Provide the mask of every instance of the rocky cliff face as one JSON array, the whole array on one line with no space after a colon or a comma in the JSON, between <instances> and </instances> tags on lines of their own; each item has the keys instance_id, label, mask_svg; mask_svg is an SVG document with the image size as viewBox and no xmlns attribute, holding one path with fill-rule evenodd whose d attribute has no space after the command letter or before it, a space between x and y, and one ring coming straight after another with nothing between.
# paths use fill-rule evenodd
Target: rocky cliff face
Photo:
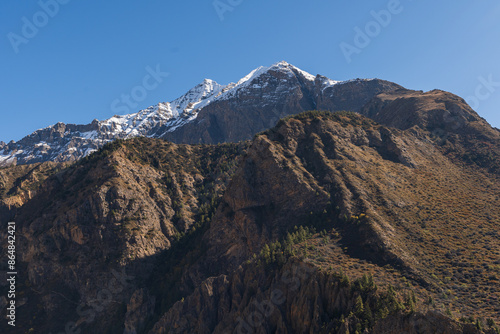
<instances>
[{"instance_id":1,"label":"rocky cliff face","mask_svg":"<svg viewBox=\"0 0 500 334\"><path fill-rule=\"evenodd\" d=\"M229 276L224 275L208 279L187 298L175 304L148 333L154 334L167 333L338 333L343 334L361 332L377 334L388 333L443 333L447 334L464 333L482 333L472 324L463 324L435 311L415 312L398 311L390 316L377 320L377 311L373 312L370 308L378 304L385 304L387 295L376 293L374 288L368 292L359 290L353 285L346 284L337 274L321 271L305 263L291 261L278 270L270 270L260 266L244 266ZM369 331L364 325L376 323ZM359 300L364 300L363 305L360 309ZM495 333L493 329L486 333Z\"/></svg>"},{"instance_id":2,"label":"rocky cliff face","mask_svg":"<svg viewBox=\"0 0 500 334\"><path fill-rule=\"evenodd\" d=\"M91 333L256 333L337 332L480 333L500 315L500 262L498 224L500 220L498 171L481 149L488 146L492 155L499 151L495 128L474 126L473 114L464 116L478 132L456 133L443 139L423 123L409 127L383 124L383 113L393 110L384 104L370 110L379 115L381 124L355 113L308 112L283 119L275 127L256 136L251 143L213 145L179 145L155 139L136 139L116 142L76 163L9 167L1 170L3 204L12 203L16 209L3 211L18 223L20 271L26 274L18 289L22 294L18 332L60 332L67 325ZM471 146L475 159L467 159L461 153Z\"/></svg>"}]
</instances>

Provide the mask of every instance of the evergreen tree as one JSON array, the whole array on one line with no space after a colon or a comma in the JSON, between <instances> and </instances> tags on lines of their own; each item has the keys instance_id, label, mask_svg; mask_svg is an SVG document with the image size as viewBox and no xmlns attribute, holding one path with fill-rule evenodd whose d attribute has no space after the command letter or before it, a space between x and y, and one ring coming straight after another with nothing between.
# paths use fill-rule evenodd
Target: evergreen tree
<instances>
[{"instance_id":1,"label":"evergreen tree","mask_svg":"<svg viewBox=\"0 0 500 334\"><path fill-rule=\"evenodd\" d=\"M354 310L356 315L361 318L362 317L364 313L364 309L363 300L361 296L359 294L354 305Z\"/></svg>"}]
</instances>

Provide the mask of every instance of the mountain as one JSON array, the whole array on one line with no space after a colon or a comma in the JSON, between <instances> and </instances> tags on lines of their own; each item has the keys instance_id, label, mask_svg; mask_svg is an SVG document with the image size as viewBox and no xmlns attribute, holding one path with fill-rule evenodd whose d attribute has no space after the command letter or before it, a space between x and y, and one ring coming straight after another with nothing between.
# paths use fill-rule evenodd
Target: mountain
<instances>
[{"instance_id":1,"label":"mountain","mask_svg":"<svg viewBox=\"0 0 500 334\"><path fill-rule=\"evenodd\" d=\"M450 333L476 333L499 334L500 312L500 131L490 126L460 97L440 90L414 91L380 79L337 82L318 75L314 77L284 62L255 70L236 83L222 86L208 79L172 103L162 103L139 112L82 125L58 124L38 131L16 143L1 144L3 166L0 172L0 238L7 241L6 221L16 222L16 267L19 273L16 283L17 327L0 322L1 333L264 333ZM0 280L0 307L7 308L9 284ZM0 243L0 252L8 254L8 242ZM7 262L2 262L0 272L8 272Z\"/></svg>"},{"instance_id":2,"label":"mountain","mask_svg":"<svg viewBox=\"0 0 500 334\"><path fill-rule=\"evenodd\" d=\"M462 100L448 93L403 91L379 94L357 112L305 112L282 119L273 127L255 136L251 141L213 145L179 144L152 138L117 140L76 162L21 165L0 169L1 190L0 212L2 221L17 221L19 271L24 275L18 286L19 327L12 333L64 331L65 327L87 333L271 333L498 333L495 323L500 322L500 237L498 233L500 184L498 131L482 121ZM453 117L464 116L463 130L441 124L439 132L433 128L440 123L441 107ZM0 302L3 308L6 301L3 287ZM379 118L379 123L361 114Z\"/></svg>"},{"instance_id":3,"label":"mountain","mask_svg":"<svg viewBox=\"0 0 500 334\"><path fill-rule=\"evenodd\" d=\"M262 67L253 71L225 93L201 110L196 119L174 131L167 131L161 138L180 143L208 143L235 142L252 138L255 134L274 126L279 119L305 111L314 109L334 111L348 110L357 112L369 101L379 93L388 92L404 88L396 84L378 79L367 80L361 79L340 82L331 80L319 75L315 77L285 62L280 62L268 68Z\"/></svg>"},{"instance_id":4,"label":"mountain","mask_svg":"<svg viewBox=\"0 0 500 334\"><path fill-rule=\"evenodd\" d=\"M112 117L103 121L94 120L90 124L78 125L59 123L37 131L17 142L0 143L0 166L51 161L61 162L77 160L95 151L111 140L136 137L164 138L177 143L211 143L232 142L251 139L253 135L275 125L280 118L307 110L318 109L335 111L344 110L358 111L372 98L377 94L402 88L401 86L382 80L355 80L342 82L334 81L319 75L313 76L285 62L280 62L268 67L260 67L237 82L224 86L207 79L177 99L169 103L161 103L132 114Z\"/></svg>"},{"instance_id":5,"label":"mountain","mask_svg":"<svg viewBox=\"0 0 500 334\"><path fill-rule=\"evenodd\" d=\"M427 92L406 90L399 90L380 94L375 97L358 112L384 125L407 131L417 131L424 130L430 133L439 145L442 151L447 153L447 155L456 159L474 163L487 168L496 173L500 172L500 130L492 127L481 117L461 98L448 92L437 90Z\"/></svg>"}]
</instances>

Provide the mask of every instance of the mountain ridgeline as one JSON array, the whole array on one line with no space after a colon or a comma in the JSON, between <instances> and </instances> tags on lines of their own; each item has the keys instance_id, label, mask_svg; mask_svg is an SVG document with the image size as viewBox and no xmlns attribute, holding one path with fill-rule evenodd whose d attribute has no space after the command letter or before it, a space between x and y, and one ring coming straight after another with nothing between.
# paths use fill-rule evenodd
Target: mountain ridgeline
<instances>
[{"instance_id":1,"label":"mountain ridgeline","mask_svg":"<svg viewBox=\"0 0 500 334\"><path fill-rule=\"evenodd\" d=\"M95 151L112 140L138 137L162 138L177 143L211 143L234 142L251 139L254 134L274 126L280 118L313 109L337 111L344 110L358 111L377 94L403 88L396 84L381 80L354 80L342 82L334 81L320 75L314 76L285 62L280 62L268 67L259 67L237 82L224 86L207 79L177 99L169 103L163 102L132 114L120 116L116 115L104 121L95 120L86 125L79 125L59 123L37 131L16 142L4 143L0 142L0 166L51 161L63 162L77 160Z\"/></svg>"},{"instance_id":2,"label":"mountain ridgeline","mask_svg":"<svg viewBox=\"0 0 500 334\"><path fill-rule=\"evenodd\" d=\"M237 83L222 87L208 80L185 97L159 107L81 127L61 124L35 133L18 142L2 145L5 167L0 168L0 221L16 221L18 269L16 328L0 323L1 333L281 333L450 333L500 333L500 147L500 131L490 126L458 96L442 91L412 91L382 80L357 80L339 83L320 76L312 76L283 62L256 70ZM42 141L51 147L33 158L23 155ZM0 307L6 308L8 286L0 286ZM62 153L71 145L79 146L70 157ZM111 134L105 124L116 126ZM5 225L0 234L6 240ZM0 244L5 254L7 242Z\"/></svg>"}]
</instances>

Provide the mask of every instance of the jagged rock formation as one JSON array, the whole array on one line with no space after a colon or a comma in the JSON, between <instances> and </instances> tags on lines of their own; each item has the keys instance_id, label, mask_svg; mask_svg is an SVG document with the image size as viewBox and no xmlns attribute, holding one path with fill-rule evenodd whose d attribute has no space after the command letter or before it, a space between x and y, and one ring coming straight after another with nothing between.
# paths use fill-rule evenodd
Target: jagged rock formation
<instances>
[{"instance_id":1,"label":"jagged rock formation","mask_svg":"<svg viewBox=\"0 0 500 334\"><path fill-rule=\"evenodd\" d=\"M330 273L318 271L313 267L300 262L290 261L281 268L270 273L264 267L251 267L241 268L229 276L224 275L208 279L187 298L175 304L148 333L154 334L167 333L330 333L348 334L355 331L360 332L361 324L355 313L357 299L364 295L365 302L363 307L373 304L380 303L381 297L376 295L373 291L366 294L342 282L339 277ZM442 333L449 334L481 333L473 324L463 324L453 320L438 312L427 311L408 314L397 313L378 321L372 330L364 332L373 334L392 333ZM370 311L374 319L377 314ZM486 333L495 333L492 329Z\"/></svg>"}]
</instances>

